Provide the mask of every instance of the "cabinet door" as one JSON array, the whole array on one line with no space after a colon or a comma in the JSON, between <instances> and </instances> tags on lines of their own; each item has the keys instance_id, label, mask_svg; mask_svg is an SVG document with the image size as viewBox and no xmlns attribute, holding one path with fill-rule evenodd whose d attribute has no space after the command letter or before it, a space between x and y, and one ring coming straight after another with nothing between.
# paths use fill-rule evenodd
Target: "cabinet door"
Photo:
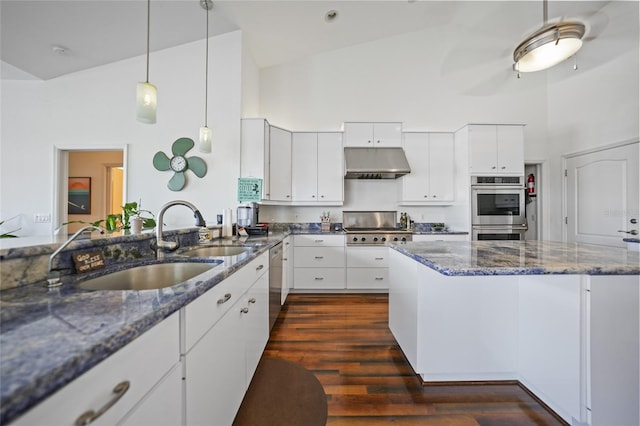
<instances>
[{"instance_id":1,"label":"cabinet door","mask_svg":"<svg viewBox=\"0 0 640 426\"><path fill-rule=\"evenodd\" d=\"M289 289L293 287L293 267L294 269L293 254L292 237L289 236L284 239L283 244L283 282L281 298L281 304L285 304L289 291Z\"/></svg>"},{"instance_id":2,"label":"cabinet door","mask_svg":"<svg viewBox=\"0 0 640 426\"><path fill-rule=\"evenodd\" d=\"M370 147L374 146L373 139L373 124L369 122L348 122L344 124L344 146L349 147Z\"/></svg>"},{"instance_id":3,"label":"cabinet door","mask_svg":"<svg viewBox=\"0 0 640 426\"><path fill-rule=\"evenodd\" d=\"M431 133L429 136L429 159L428 163L429 173L429 201L454 201L454 182L455 178L454 167L454 141L453 134L449 133Z\"/></svg>"},{"instance_id":4,"label":"cabinet door","mask_svg":"<svg viewBox=\"0 0 640 426\"><path fill-rule=\"evenodd\" d=\"M379 147L400 147L402 142L402 125L398 122L386 122L384 123L373 123L373 130L374 146Z\"/></svg>"},{"instance_id":5,"label":"cabinet door","mask_svg":"<svg viewBox=\"0 0 640 426\"><path fill-rule=\"evenodd\" d=\"M246 297L246 312L242 310L243 331L246 341L245 354L246 352L246 387L248 387L260 359L269 337L269 274L265 272L248 291Z\"/></svg>"},{"instance_id":6,"label":"cabinet door","mask_svg":"<svg viewBox=\"0 0 640 426\"><path fill-rule=\"evenodd\" d=\"M497 128L497 162L498 172L503 173L519 175L524 175L524 147L523 126L519 125L499 125Z\"/></svg>"},{"instance_id":7,"label":"cabinet door","mask_svg":"<svg viewBox=\"0 0 640 426\"><path fill-rule=\"evenodd\" d=\"M344 176L344 155L342 143L342 133L318 133L317 177L317 185L318 201L323 202L337 202L342 203L344 198L343 194Z\"/></svg>"},{"instance_id":8,"label":"cabinet door","mask_svg":"<svg viewBox=\"0 0 640 426\"><path fill-rule=\"evenodd\" d=\"M242 327L242 314L239 310L245 306L241 302L233 305L231 309L213 326L185 357L186 425L205 425L222 426L231 425L246 391L246 381L245 338Z\"/></svg>"},{"instance_id":9,"label":"cabinet door","mask_svg":"<svg viewBox=\"0 0 640 426\"><path fill-rule=\"evenodd\" d=\"M497 173L497 144L496 146L497 131L495 125L471 125L469 128L469 147L470 169L470 173Z\"/></svg>"},{"instance_id":10,"label":"cabinet door","mask_svg":"<svg viewBox=\"0 0 640 426\"><path fill-rule=\"evenodd\" d=\"M270 151L269 155L270 161L270 177L269 200L274 201L291 201L291 132L275 127L271 126L270 141Z\"/></svg>"},{"instance_id":11,"label":"cabinet door","mask_svg":"<svg viewBox=\"0 0 640 426\"><path fill-rule=\"evenodd\" d=\"M243 119L241 126L241 177L254 177L263 179L263 191L262 198L266 200L269 192L269 157L270 125L265 119Z\"/></svg>"},{"instance_id":12,"label":"cabinet door","mask_svg":"<svg viewBox=\"0 0 640 426\"><path fill-rule=\"evenodd\" d=\"M293 201L301 201L312 202L318 200L318 174L319 172L318 133L292 133L292 161L291 165L292 171L292 195Z\"/></svg>"},{"instance_id":13,"label":"cabinet door","mask_svg":"<svg viewBox=\"0 0 640 426\"><path fill-rule=\"evenodd\" d=\"M429 189L429 152L428 143L429 137L427 133L404 133L404 149L411 168L411 172L401 178L402 192L402 201L424 202L429 200L428 187Z\"/></svg>"},{"instance_id":14,"label":"cabinet door","mask_svg":"<svg viewBox=\"0 0 640 426\"><path fill-rule=\"evenodd\" d=\"M134 409L126 415L122 422L117 425L130 426L148 425L171 426L180 425L182 422L182 410L176 409L176 404L182 401L182 364L178 363L174 367Z\"/></svg>"}]
</instances>

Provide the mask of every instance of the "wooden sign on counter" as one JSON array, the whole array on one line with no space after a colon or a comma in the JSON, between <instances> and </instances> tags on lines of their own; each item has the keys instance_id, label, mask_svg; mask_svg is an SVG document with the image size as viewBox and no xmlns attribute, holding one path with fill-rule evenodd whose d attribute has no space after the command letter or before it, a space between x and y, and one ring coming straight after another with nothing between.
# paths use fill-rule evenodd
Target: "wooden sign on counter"
<instances>
[{"instance_id":1,"label":"wooden sign on counter","mask_svg":"<svg viewBox=\"0 0 640 426\"><path fill-rule=\"evenodd\" d=\"M79 273L87 272L103 268L105 267L105 261L104 256L102 252L96 251L98 252L85 253L81 253L72 255L73 260L75 265L76 272Z\"/></svg>"}]
</instances>

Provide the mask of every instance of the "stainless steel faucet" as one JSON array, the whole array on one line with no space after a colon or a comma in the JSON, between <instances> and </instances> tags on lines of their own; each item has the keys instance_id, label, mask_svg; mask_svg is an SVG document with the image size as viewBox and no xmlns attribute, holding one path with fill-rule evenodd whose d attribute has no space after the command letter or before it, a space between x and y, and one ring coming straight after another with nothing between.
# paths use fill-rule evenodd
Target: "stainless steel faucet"
<instances>
[{"instance_id":1,"label":"stainless steel faucet","mask_svg":"<svg viewBox=\"0 0 640 426\"><path fill-rule=\"evenodd\" d=\"M170 251L176 250L179 246L178 242L163 241L163 217L166 210L170 207L176 205L183 205L189 208L193 211L196 222L195 226L199 226L202 227L206 225L205 221L197 208L189 202L182 200L174 200L176 201L171 201L162 206L158 214L158 219L156 229L156 237L157 253L160 254L165 250Z\"/></svg>"},{"instance_id":2,"label":"stainless steel faucet","mask_svg":"<svg viewBox=\"0 0 640 426\"><path fill-rule=\"evenodd\" d=\"M98 231L102 234L104 234L106 230L97 226L89 225L80 229L67 240L58 248L53 252L49 259L48 264L48 282L47 287L56 287L61 285L60 275L59 271L53 271L53 262L54 258L74 240L87 230L94 231Z\"/></svg>"}]
</instances>

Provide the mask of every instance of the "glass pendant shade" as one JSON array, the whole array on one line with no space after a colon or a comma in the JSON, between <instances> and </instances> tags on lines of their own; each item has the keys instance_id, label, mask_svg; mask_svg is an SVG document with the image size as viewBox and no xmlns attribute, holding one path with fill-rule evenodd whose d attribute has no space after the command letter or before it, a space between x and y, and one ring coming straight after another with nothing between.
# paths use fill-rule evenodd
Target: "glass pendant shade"
<instances>
[{"instance_id":1,"label":"glass pendant shade","mask_svg":"<svg viewBox=\"0 0 640 426\"><path fill-rule=\"evenodd\" d=\"M204 153L211 153L212 137L212 133L211 129L205 126L199 128L199 138L198 151Z\"/></svg>"},{"instance_id":2,"label":"glass pendant shade","mask_svg":"<svg viewBox=\"0 0 640 426\"><path fill-rule=\"evenodd\" d=\"M551 67L567 59L575 54L582 46L582 40L585 30L585 26L577 22L559 22L542 28L530 36L515 49L513 56L515 64L514 69L519 72L533 72L543 70Z\"/></svg>"},{"instance_id":3,"label":"glass pendant shade","mask_svg":"<svg viewBox=\"0 0 640 426\"><path fill-rule=\"evenodd\" d=\"M157 87L148 82L139 82L137 85L136 97L137 107L137 120L146 123L152 124L156 123L157 92Z\"/></svg>"}]
</instances>

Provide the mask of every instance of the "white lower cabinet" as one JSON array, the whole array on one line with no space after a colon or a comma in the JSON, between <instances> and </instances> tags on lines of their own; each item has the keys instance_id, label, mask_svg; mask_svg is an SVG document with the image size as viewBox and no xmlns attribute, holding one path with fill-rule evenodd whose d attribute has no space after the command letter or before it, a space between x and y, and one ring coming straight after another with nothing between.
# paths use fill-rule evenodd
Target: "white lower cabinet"
<instances>
[{"instance_id":1,"label":"white lower cabinet","mask_svg":"<svg viewBox=\"0 0 640 426\"><path fill-rule=\"evenodd\" d=\"M91 411L98 412L102 407L107 407L106 411L91 423L98 425L126 424L133 425L175 425L181 423L182 410L181 385L181 371L179 355L179 321L177 312L166 319L63 388L16 420L12 425L52 425L73 424L85 413ZM128 383L128 388L123 385L120 393L113 390L122 383Z\"/></svg>"},{"instance_id":2,"label":"white lower cabinet","mask_svg":"<svg viewBox=\"0 0 640 426\"><path fill-rule=\"evenodd\" d=\"M257 366L269 336L268 313L268 301L269 281L268 269L269 259L267 252L185 307L185 330L187 339L190 333L196 340L192 347L185 345L186 352L183 356L185 365L184 379L185 383L185 416L187 425L199 425L226 426L232 423ZM201 329L203 324L212 324L201 337L191 332L192 328ZM223 292L214 292L220 285ZM234 290L239 288L241 294L234 294ZM211 291L215 297L206 297ZM223 305L224 313L217 310Z\"/></svg>"},{"instance_id":3,"label":"white lower cabinet","mask_svg":"<svg viewBox=\"0 0 640 426\"><path fill-rule=\"evenodd\" d=\"M368 290L388 290L389 286L388 284L389 274L388 262L389 248L385 246L377 247L361 247L347 246L346 251L347 277L347 289Z\"/></svg>"},{"instance_id":4,"label":"white lower cabinet","mask_svg":"<svg viewBox=\"0 0 640 426\"><path fill-rule=\"evenodd\" d=\"M294 235L294 288L306 290L337 290L346 288L345 277L345 237L341 235Z\"/></svg>"}]
</instances>

